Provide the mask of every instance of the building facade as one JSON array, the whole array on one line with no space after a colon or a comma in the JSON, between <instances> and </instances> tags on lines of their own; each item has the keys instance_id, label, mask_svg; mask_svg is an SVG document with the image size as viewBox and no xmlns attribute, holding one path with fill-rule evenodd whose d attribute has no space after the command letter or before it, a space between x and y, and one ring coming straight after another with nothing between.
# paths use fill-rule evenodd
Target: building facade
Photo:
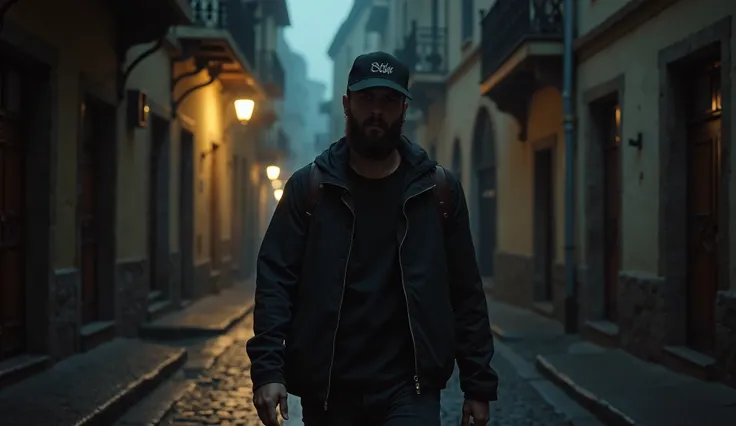
<instances>
[{"instance_id":1,"label":"building facade","mask_svg":"<svg viewBox=\"0 0 736 426\"><path fill-rule=\"evenodd\" d=\"M339 31L330 54L335 61L335 103L344 90L349 59L359 53L347 48L368 40L380 49L394 53L413 70L411 102L405 132L444 165L460 174L467 194L480 269L495 297L561 321L571 317L583 335L600 343L623 348L640 357L700 377L736 384L736 301L736 268L732 261L734 183L729 127L733 121L731 74L733 6L726 2L683 0L576 1L573 82L573 185L568 187L563 103L564 11L561 0L492 0L432 1L420 10L405 0L377 1L356 4L349 18L353 44L346 43L348 29ZM565 283L565 219L569 213L574 225L572 252L576 279ZM341 135L342 111L332 108L333 136ZM575 210L565 210L565 194L573 196Z\"/></svg>"},{"instance_id":2,"label":"building facade","mask_svg":"<svg viewBox=\"0 0 736 426\"><path fill-rule=\"evenodd\" d=\"M6 14L0 38L0 159L3 172L0 187L0 262L3 275L0 334L0 381L15 380L59 359L88 350L116 336L135 336L142 325L252 273L259 213L266 214L260 192L267 183L264 167L280 158L261 135L276 118L268 104L283 93L283 72L267 53L275 51L275 31L289 22L285 1L259 6L233 1L156 1L102 2L95 0L74 0L74 4L32 0L15 3ZM236 99L253 99L256 110L247 126L240 123L233 104Z\"/></svg>"},{"instance_id":3,"label":"building facade","mask_svg":"<svg viewBox=\"0 0 736 426\"><path fill-rule=\"evenodd\" d=\"M639 356L706 378L717 377L736 386L736 266L733 261L735 229L731 224L736 198L730 130L734 120L731 60L734 56L733 21L736 5L728 2L680 0L672 1L597 3L586 2L578 7L576 106L579 123L577 134L577 227L583 331L591 337L616 344Z\"/></svg>"}]
</instances>

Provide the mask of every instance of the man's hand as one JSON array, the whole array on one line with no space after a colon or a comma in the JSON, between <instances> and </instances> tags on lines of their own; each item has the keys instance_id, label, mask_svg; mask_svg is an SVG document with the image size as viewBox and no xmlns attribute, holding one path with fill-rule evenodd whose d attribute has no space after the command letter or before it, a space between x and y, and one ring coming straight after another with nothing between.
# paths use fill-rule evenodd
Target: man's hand
<instances>
[{"instance_id":1,"label":"man's hand","mask_svg":"<svg viewBox=\"0 0 736 426\"><path fill-rule=\"evenodd\" d=\"M279 422L277 414L276 407L278 405L280 409L281 415L285 420L288 420L287 392L285 385L278 383L270 383L257 388L254 395L254 403L261 421L265 426L279 426Z\"/></svg>"},{"instance_id":2,"label":"man's hand","mask_svg":"<svg viewBox=\"0 0 736 426\"><path fill-rule=\"evenodd\" d=\"M490 418L490 404L486 401L478 401L465 399L462 411L463 413L462 422L462 426L468 426L472 425L477 426L486 426Z\"/></svg>"}]
</instances>

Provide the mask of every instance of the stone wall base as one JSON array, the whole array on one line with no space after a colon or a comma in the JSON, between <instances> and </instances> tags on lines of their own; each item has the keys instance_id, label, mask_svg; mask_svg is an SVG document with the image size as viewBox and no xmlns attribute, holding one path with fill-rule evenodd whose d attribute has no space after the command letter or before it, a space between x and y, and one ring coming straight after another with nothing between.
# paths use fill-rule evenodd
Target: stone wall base
<instances>
[{"instance_id":1,"label":"stone wall base","mask_svg":"<svg viewBox=\"0 0 736 426\"><path fill-rule=\"evenodd\" d=\"M116 267L116 323L118 335L124 337L132 337L137 336L139 327L146 321L148 310L148 295L150 290L149 267L147 259L128 259L126 260L118 260Z\"/></svg>"},{"instance_id":2,"label":"stone wall base","mask_svg":"<svg viewBox=\"0 0 736 426\"><path fill-rule=\"evenodd\" d=\"M50 340L49 355L56 360L75 354L79 350L80 344L81 314L81 285L79 273L76 267L54 270L54 280L53 291L51 295L51 309Z\"/></svg>"},{"instance_id":3,"label":"stone wall base","mask_svg":"<svg viewBox=\"0 0 736 426\"><path fill-rule=\"evenodd\" d=\"M619 273L617 305L617 313L621 347L639 357L647 360L662 361L663 349L668 339L669 320L674 307L667 303L667 293L664 278L649 274L631 271L623 271Z\"/></svg>"},{"instance_id":4,"label":"stone wall base","mask_svg":"<svg viewBox=\"0 0 736 426\"><path fill-rule=\"evenodd\" d=\"M718 293L716 304L716 346L715 350L716 364L716 376L732 387L736 387L736 290L724 291Z\"/></svg>"},{"instance_id":5,"label":"stone wall base","mask_svg":"<svg viewBox=\"0 0 736 426\"><path fill-rule=\"evenodd\" d=\"M530 307L533 299L533 259L529 256L497 251L494 259L495 271L493 293L495 298L500 301L523 307Z\"/></svg>"}]
</instances>

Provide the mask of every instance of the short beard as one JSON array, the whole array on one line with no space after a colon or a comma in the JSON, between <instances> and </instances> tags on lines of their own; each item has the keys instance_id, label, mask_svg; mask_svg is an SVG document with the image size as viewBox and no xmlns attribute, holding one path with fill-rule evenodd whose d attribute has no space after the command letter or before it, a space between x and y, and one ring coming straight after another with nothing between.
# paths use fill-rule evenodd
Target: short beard
<instances>
[{"instance_id":1,"label":"short beard","mask_svg":"<svg viewBox=\"0 0 736 426\"><path fill-rule=\"evenodd\" d=\"M369 118L361 125L351 113L347 113L346 132L348 146L363 158L374 160L383 160L389 157L400 144L404 121L403 117L390 125L377 118ZM379 136L368 133L366 129L368 125L379 126L384 130L383 135Z\"/></svg>"}]
</instances>

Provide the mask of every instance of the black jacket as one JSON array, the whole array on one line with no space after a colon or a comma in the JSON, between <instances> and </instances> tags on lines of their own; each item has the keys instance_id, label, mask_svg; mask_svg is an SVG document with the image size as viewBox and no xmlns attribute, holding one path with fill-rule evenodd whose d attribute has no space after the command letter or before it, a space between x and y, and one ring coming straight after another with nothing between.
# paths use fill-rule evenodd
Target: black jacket
<instances>
[{"instance_id":1,"label":"black jacket","mask_svg":"<svg viewBox=\"0 0 736 426\"><path fill-rule=\"evenodd\" d=\"M322 171L319 200L309 219L310 166L299 169L288 181L264 238L258 258L254 318L254 336L247 345L254 388L272 382L285 383L292 394L328 400L335 340L352 241L353 218L349 186L347 182L348 148L343 138L315 159L315 163ZM404 193L404 214L396 235L400 243L400 263L415 353L415 385L419 393L422 386L444 387L452 372L456 359L460 370L461 387L468 399L495 400L498 378L490 363L494 350L486 303L470 233L466 201L459 181L448 171L447 176L454 204L454 214L446 224L441 220L436 198L433 194L435 162L418 146L404 139L400 151L409 166Z\"/></svg>"}]
</instances>

